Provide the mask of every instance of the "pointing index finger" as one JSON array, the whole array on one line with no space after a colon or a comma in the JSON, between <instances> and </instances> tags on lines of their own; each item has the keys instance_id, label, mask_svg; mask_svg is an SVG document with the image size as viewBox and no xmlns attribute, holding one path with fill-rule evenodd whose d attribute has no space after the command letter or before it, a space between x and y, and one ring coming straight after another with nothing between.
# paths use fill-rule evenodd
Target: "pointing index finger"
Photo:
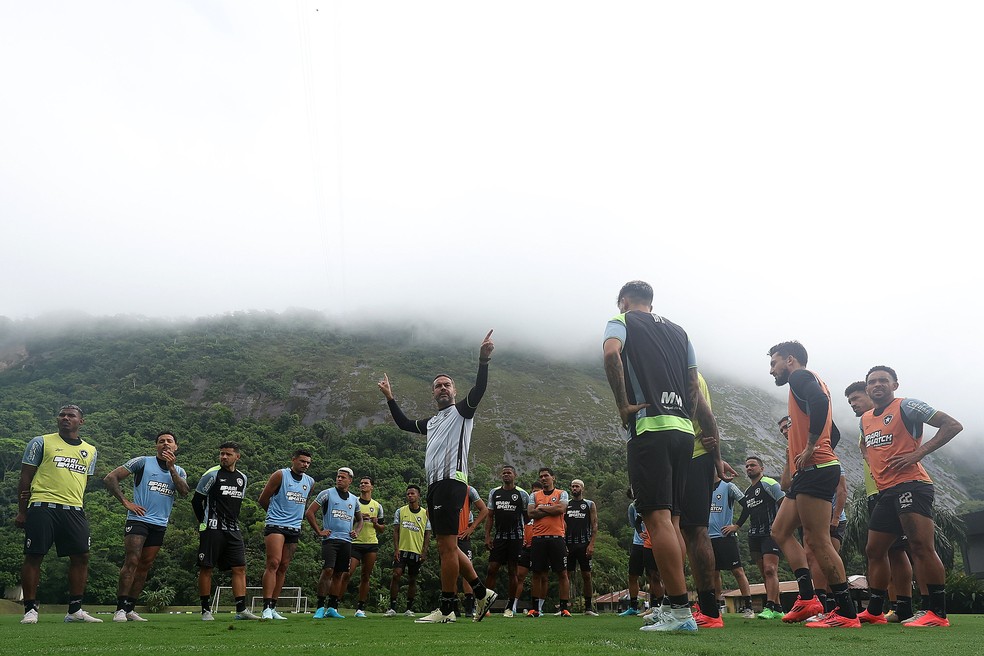
<instances>
[{"instance_id":1,"label":"pointing index finger","mask_svg":"<svg viewBox=\"0 0 984 656\"><path fill-rule=\"evenodd\" d=\"M490 329L490 330L486 336L484 341L488 341L493 333L494 329Z\"/></svg>"}]
</instances>

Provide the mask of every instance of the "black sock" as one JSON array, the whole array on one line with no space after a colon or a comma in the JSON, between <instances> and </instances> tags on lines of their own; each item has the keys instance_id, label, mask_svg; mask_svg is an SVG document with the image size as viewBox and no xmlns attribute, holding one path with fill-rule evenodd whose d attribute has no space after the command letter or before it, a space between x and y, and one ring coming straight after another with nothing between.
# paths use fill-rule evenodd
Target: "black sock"
<instances>
[{"instance_id":1,"label":"black sock","mask_svg":"<svg viewBox=\"0 0 984 656\"><path fill-rule=\"evenodd\" d=\"M210 596L201 596L200 598L201 608L203 613L210 611Z\"/></svg>"},{"instance_id":2,"label":"black sock","mask_svg":"<svg viewBox=\"0 0 984 656\"><path fill-rule=\"evenodd\" d=\"M245 595L243 596L239 596L235 597L236 609L236 613L243 613L246 609L246 599Z\"/></svg>"},{"instance_id":3,"label":"black sock","mask_svg":"<svg viewBox=\"0 0 984 656\"><path fill-rule=\"evenodd\" d=\"M390 609L395 610L396 608L397 603L397 599L392 597L391 596L390 603Z\"/></svg>"},{"instance_id":4,"label":"black sock","mask_svg":"<svg viewBox=\"0 0 984 656\"><path fill-rule=\"evenodd\" d=\"M486 594L487 589L483 582L480 578L476 576L476 578L469 582L473 590L473 593L476 598L484 598Z\"/></svg>"},{"instance_id":5,"label":"black sock","mask_svg":"<svg viewBox=\"0 0 984 656\"><path fill-rule=\"evenodd\" d=\"M799 589L799 597L803 600L810 600L815 594L815 592L809 568L799 568L794 573Z\"/></svg>"},{"instance_id":6,"label":"black sock","mask_svg":"<svg viewBox=\"0 0 984 656\"><path fill-rule=\"evenodd\" d=\"M515 597L509 597L508 600L507 609L512 610L516 599Z\"/></svg>"},{"instance_id":7,"label":"black sock","mask_svg":"<svg viewBox=\"0 0 984 656\"><path fill-rule=\"evenodd\" d=\"M824 608L824 612L826 612L826 607L828 602L827 597L826 591L822 589L816 589L815 593L818 599Z\"/></svg>"},{"instance_id":8,"label":"black sock","mask_svg":"<svg viewBox=\"0 0 984 656\"><path fill-rule=\"evenodd\" d=\"M895 610L900 620L910 619L913 615L912 598L907 596L899 596L895 604Z\"/></svg>"},{"instance_id":9,"label":"black sock","mask_svg":"<svg viewBox=\"0 0 984 656\"><path fill-rule=\"evenodd\" d=\"M411 610L412 612L414 605L414 597L409 597L408 595L407 602L407 610Z\"/></svg>"},{"instance_id":10,"label":"black sock","mask_svg":"<svg viewBox=\"0 0 984 656\"><path fill-rule=\"evenodd\" d=\"M531 597L531 610L538 612L539 612L539 598L533 597Z\"/></svg>"},{"instance_id":11,"label":"black sock","mask_svg":"<svg viewBox=\"0 0 984 656\"><path fill-rule=\"evenodd\" d=\"M857 617L856 609L848 588L848 584L846 581L838 584L830 584L830 588L837 602L837 613L843 617L852 619Z\"/></svg>"},{"instance_id":12,"label":"black sock","mask_svg":"<svg viewBox=\"0 0 984 656\"><path fill-rule=\"evenodd\" d=\"M707 617L716 618L720 617L720 613L714 590L698 590L698 601L701 613Z\"/></svg>"},{"instance_id":13,"label":"black sock","mask_svg":"<svg viewBox=\"0 0 984 656\"><path fill-rule=\"evenodd\" d=\"M125 597L125 612L129 613L134 611L137 599L133 597Z\"/></svg>"},{"instance_id":14,"label":"black sock","mask_svg":"<svg viewBox=\"0 0 984 656\"><path fill-rule=\"evenodd\" d=\"M592 598L591 596L587 596L585 597L584 598L584 608L585 612L592 610Z\"/></svg>"},{"instance_id":15,"label":"black sock","mask_svg":"<svg viewBox=\"0 0 984 656\"><path fill-rule=\"evenodd\" d=\"M461 613L459 603L459 599L456 593L453 599L452 609L456 616L461 616ZM446 615L448 613L442 613Z\"/></svg>"},{"instance_id":16,"label":"black sock","mask_svg":"<svg viewBox=\"0 0 984 656\"><path fill-rule=\"evenodd\" d=\"M464 598L463 604L466 614L473 613L475 609L476 594L466 594Z\"/></svg>"},{"instance_id":17,"label":"black sock","mask_svg":"<svg viewBox=\"0 0 984 656\"><path fill-rule=\"evenodd\" d=\"M887 592L886 590L876 589L871 588L870 591L870 596L867 611L870 615L881 615L884 611L884 603Z\"/></svg>"},{"instance_id":18,"label":"black sock","mask_svg":"<svg viewBox=\"0 0 984 656\"><path fill-rule=\"evenodd\" d=\"M752 603L751 598L750 596L746 597L742 596L744 597L741 597L743 609L752 607Z\"/></svg>"},{"instance_id":19,"label":"black sock","mask_svg":"<svg viewBox=\"0 0 984 656\"><path fill-rule=\"evenodd\" d=\"M263 608L264 610L271 609L271 610L274 608L274 604L273 599L268 598L264 598Z\"/></svg>"},{"instance_id":20,"label":"black sock","mask_svg":"<svg viewBox=\"0 0 984 656\"><path fill-rule=\"evenodd\" d=\"M72 614L80 610L82 605L82 597L76 598L70 598L68 609L68 613Z\"/></svg>"},{"instance_id":21,"label":"black sock","mask_svg":"<svg viewBox=\"0 0 984 656\"><path fill-rule=\"evenodd\" d=\"M357 610L361 610L364 611L366 602L362 600L359 600L357 606Z\"/></svg>"},{"instance_id":22,"label":"black sock","mask_svg":"<svg viewBox=\"0 0 984 656\"><path fill-rule=\"evenodd\" d=\"M559 602L560 606L559 607L561 611L565 610L569 610L569 600L567 599L560 599Z\"/></svg>"},{"instance_id":23,"label":"black sock","mask_svg":"<svg viewBox=\"0 0 984 656\"><path fill-rule=\"evenodd\" d=\"M37 610L38 606L37 601L33 599L29 600L24 600L23 602L25 613L29 612L31 610Z\"/></svg>"},{"instance_id":24,"label":"black sock","mask_svg":"<svg viewBox=\"0 0 984 656\"><path fill-rule=\"evenodd\" d=\"M329 608L333 608L337 610L338 605L339 601L339 597L334 595L330 595L327 602Z\"/></svg>"},{"instance_id":25,"label":"black sock","mask_svg":"<svg viewBox=\"0 0 984 656\"><path fill-rule=\"evenodd\" d=\"M638 598L634 597L631 597L629 601L629 607L633 609L638 609Z\"/></svg>"},{"instance_id":26,"label":"black sock","mask_svg":"<svg viewBox=\"0 0 984 656\"><path fill-rule=\"evenodd\" d=\"M116 611L122 611L126 612L126 597L122 596L117 596L117 606Z\"/></svg>"},{"instance_id":27,"label":"black sock","mask_svg":"<svg viewBox=\"0 0 984 656\"><path fill-rule=\"evenodd\" d=\"M457 600L457 594L446 592L442 592L440 600L440 610L441 614L446 616L452 613L454 609L454 605Z\"/></svg>"},{"instance_id":28,"label":"black sock","mask_svg":"<svg viewBox=\"0 0 984 656\"><path fill-rule=\"evenodd\" d=\"M685 593L680 595L669 595L668 597L670 602L671 608L680 608L689 607L689 596Z\"/></svg>"},{"instance_id":29,"label":"black sock","mask_svg":"<svg viewBox=\"0 0 984 656\"><path fill-rule=\"evenodd\" d=\"M320 596L320 594L317 598L317 608L327 607L326 604L327 596Z\"/></svg>"},{"instance_id":30,"label":"black sock","mask_svg":"<svg viewBox=\"0 0 984 656\"><path fill-rule=\"evenodd\" d=\"M930 611L942 618L946 618L945 585L940 584L936 585L928 583L927 587L928 591Z\"/></svg>"}]
</instances>

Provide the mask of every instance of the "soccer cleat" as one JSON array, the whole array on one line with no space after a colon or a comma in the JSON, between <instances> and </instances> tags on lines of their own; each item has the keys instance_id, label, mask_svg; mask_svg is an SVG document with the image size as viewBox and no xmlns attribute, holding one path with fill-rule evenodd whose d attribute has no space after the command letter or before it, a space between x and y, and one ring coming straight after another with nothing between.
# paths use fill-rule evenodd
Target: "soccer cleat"
<instances>
[{"instance_id":1,"label":"soccer cleat","mask_svg":"<svg viewBox=\"0 0 984 656\"><path fill-rule=\"evenodd\" d=\"M823 620L826 614L827 613L821 613L811 617L804 621L807 622L814 622Z\"/></svg>"},{"instance_id":2,"label":"soccer cleat","mask_svg":"<svg viewBox=\"0 0 984 656\"><path fill-rule=\"evenodd\" d=\"M245 609L241 612L237 612L234 616L234 620L257 620L261 619L249 610L249 609Z\"/></svg>"},{"instance_id":3,"label":"soccer cleat","mask_svg":"<svg viewBox=\"0 0 984 656\"><path fill-rule=\"evenodd\" d=\"M201 617L202 621L214 621L214 617L210 611L204 611L201 613Z\"/></svg>"},{"instance_id":4,"label":"soccer cleat","mask_svg":"<svg viewBox=\"0 0 984 656\"><path fill-rule=\"evenodd\" d=\"M126 621L146 622L149 621L144 618L142 618L139 614L134 611L130 611L126 613ZM115 622L115 616L114 619Z\"/></svg>"},{"instance_id":5,"label":"soccer cleat","mask_svg":"<svg viewBox=\"0 0 984 656\"><path fill-rule=\"evenodd\" d=\"M439 609L437 609L422 617L415 620L415 623L452 623L456 622L456 617L453 611L447 615L443 615Z\"/></svg>"},{"instance_id":6,"label":"soccer cleat","mask_svg":"<svg viewBox=\"0 0 984 656\"><path fill-rule=\"evenodd\" d=\"M858 618L849 618L839 615L836 608L834 611L824 614L823 619L813 622L808 622L804 625L808 628L860 628L861 624Z\"/></svg>"},{"instance_id":7,"label":"soccer cleat","mask_svg":"<svg viewBox=\"0 0 984 656\"><path fill-rule=\"evenodd\" d=\"M885 615L886 623L900 623L902 620L898 614L895 610L889 610Z\"/></svg>"},{"instance_id":8,"label":"soccer cleat","mask_svg":"<svg viewBox=\"0 0 984 656\"><path fill-rule=\"evenodd\" d=\"M315 612L313 616L314 619L324 619L326 612L326 607L319 607Z\"/></svg>"},{"instance_id":9,"label":"soccer cleat","mask_svg":"<svg viewBox=\"0 0 984 656\"><path fill-rule=\"evenodd\" d=\"M798 597L791 610L782 616L782 621L788 623L796 623L801 622L810 617L824 612L823 604L819 600L815 594L812 598L805 600Z\"/></svg>"},{"instance_id":10,"label":"soccer cleat","mask_svg":"<svg viewBox=\"0 0 984 656\"><path fill-rule=\"evenodd\" d=\"M525 615L529 618L538 618L542 615L541 614L540 612L534 609L529 609Z\"/></svg>"},{"instance_id":11,"label":"soccer cleat","mask_svg":"<svg viewBox=\"0 0 984 656\"><path fill-rule=\"evenodd\" d=\"M272 618L275 620L282 620L286 622L287 618L280 614L276 609L272 609Z\"/></svg>"},{"instance_id":12,"label":"soccer cleat","mask_svg":"<svg viewBox=\"0 0 984 656\"><path fill-rule=\"evenodd\" d=\"M391 608L386 611L383 614L384 617L394 617L397 615L397 611L395 609Z\"/></svg>"},{"instance_id":13,"label":"soccer cleat","mask_svg":"<svg viewBox=\"0 0 984 656\"><path fill-rule=\"evenodd\" d=\"M698 632L698 625L692 616L685 619L679 619L672 615L668 617L664 617L663 621L655 624L645 625L639 629L643 631L653 631L664 632L671 631Z\"/></svg>"},{"instance_id":14,"label":"soccer cleat","mask_svg":"<svg viewBox=\"0 0 984 656\"><path fill-rule=\"evenodd\" d=\"M906 627L949 627L951 622L946 618L942 618L932 611L926 611L921 616L912 620L902 623Z\"/></svg>"},{"instance_id":15,"label":"soccer cleat","mask_svg":"<svg viewBox=\"0 0 984 656\"><path fill-rule=\"evenodd\" d=\"M261 620L273 620L273 612L271 608L264 608L261 614Z\"/></svg>"},{"instance_id":16,"label":"soccer cleat","mask_svg":"<svg viewBox=\"0 0 984 656\"><path fill-rule=\"evenodd\" d=\"M503 611L503 617L506 618L510 618L514 617L514 612L509 608L508 608Z\"/></svg>"},{"instance_id":17,"label":"soccer cleat","mask_svg":"<svg viewBox=\"0 0 984 656\"><path fill-rule=\"evenodd\" d=\"M759 619L766 619L766 620L782 618L783 617L783 613L775 611L770 608L764 608L756 617Z\"/></svg>"},{"instance_id":18,"label":"soccer cleat","mask_svg":"<svg viewBox=\"0 0 984 656\"><path fill-rule=\"evenodd\" d=\"M355 611L354 617L359 618L365 618L368 616L367 615L364 610L360 609L359 609Z\"/></svg>"},{"instance_id":19,"label":"soccer cleat","mask_svg":"<svg viewBox=\"0 0 984 656\"><path fill-rule=\"evenodd\" d=\"M559 610L552 614L558 617L562 616L561 615L561 611Z\"/></svg>"},{"instance_id":20,"label":"soccer cleat","mask_svg":"<svg viewBox=\"0 0 984 656\"><path fill-rule=\"evenodd\" d=\"M698 611L692 615L694 620L699 628L703 629L724 628L723 618L720 616L712 618Z\"/></svg>"},{"instance_id":21,"label":"soccer cleat","mask_svg":"<svg viewBox=\"0 0 984 656\"><path fill-rule=\"evenodd\" d=\"M414 617L416 616L414 612L412 610L408 609L404 612L404 616L409 617Z\"/></svg>"},{"instance_id":22,"label":"soccer cleat","mask_svg":"<svg viewBox=\"0 0 984 656\"><path fill-rule=\"evenodd\" d=\"M64 621L67 623L72 622L95 623L102 623L103 620L94 617L85 611L81 609L73 613L65 614Z\"/></svg>"},{"instance_id":23,"label":"soccer cleat","mask_svg":"<svg viewBox=\"0 0 984 656\"><path fill-rule=\"evenodd\" d=\"M24 615L20 623L23 624L37 624L39 615L36 609L32 608L24 613Z\"/></svg>"},{"instance_id":24,"label":"soccer cleat","mask_svg":"<svg viewBox=\"0 0 984 656\"><path fill-rule=\"evenodd\" d=\"M902 619L901 622L903 624L907 624L911 622L916 621L922 618L928 611L924 610L920 610L915 612L912 616L906 619Z\"/></svg>"},{"instance_id":25,"label":"soccer cleat","mask_svg":"<svg viewBox=\"0 0 984 656\"><path fill-rule=\"evenodd\" d=\"M120 609L115 611L112 620L114 622L127 622L126 611L121 609Z\"/></svg>"},{"instance_id":26,"label":"soccer cleat","mask_svg":"<svg viewBox=\"0 0 984 656\"><path fill-rule=\"evenodd\" d=\"M597 617L600 615L597 612L592 609L586 609L583 614L586 616Z\"/></svg>"},{"instance_id":27,"label":"soccer cleat","mask_svg":"<svg viewBox=\"0 0 984 656\"><path fill-rule=\"evenodd\" d=\"M559 612L560 617L563 617L568 618L572 617L571 613L566 609L564 609Z\"/></svg>"},{"instance_id":28,"label":"soccer cleat","mask_svg":"<svg viewBox=\"0 0 984 656\"><path fill-rule=\"evenodd\" d=\"M754 619L756 615L754 611L751 607L745 607L741 612L743 619Z\"/></svg>"},{"instance_id":29,"label":"soccer cleat","mask_svg":"<svg viewBox=\"0 0 984 656\"><path fill-rule=\"evenodd\" d=\"M621 617L633 616L637 616L640 614L637 608L630 607L618 615Z\"/></svg>"},{"instance_id":30,"label":"soccer cleat","mask_svg":"<svg viewBox=\"0 0 984 656\"><path fill-rule=\"evenodd\" d=\"M887 620L884 614L873 615L866 609L857 614L857 618L861 624L887 624Z\"/></svg>"},{"instance_id":31,"label":"soccer cleat","mask_svg":"<svg viewBox=\"0 0 984 656\"><path fill-rule=\"evenodd\" d=\"M481 622L487 614L498 595L493 589L487 587L486 593L482 599L477 599L476 597L473 621L476 622Z\"/></svg>"},{"instance_id":32,"label":"soccer cleat","mask_svg":"<svg viewBox=\"0 0 984 656\"><path fill-rule=\"evenodd\" d=\"M344 619L344 616L339 613L336 608L330 607L326 609L324 616L327 618L338 619Z\"/></svg>"}]
</instances>

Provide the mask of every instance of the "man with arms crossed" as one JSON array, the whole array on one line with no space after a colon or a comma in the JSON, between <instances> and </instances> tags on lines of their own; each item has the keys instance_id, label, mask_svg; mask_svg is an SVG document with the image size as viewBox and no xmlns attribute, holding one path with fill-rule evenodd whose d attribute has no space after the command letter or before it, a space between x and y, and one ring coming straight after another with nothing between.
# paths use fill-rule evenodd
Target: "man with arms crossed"
<instances>
[{"instance_id":1,"label":"man with arms crossed","mask_svg":"<svg viewBox=\"0 0 984 656\"><path fill-rule=\"evenodd\" d=\"M564 517L569 500L568 492L555 489L555 479L551 468L544 467L539 470L539 481L542 485L542 489L536 491L531 495L527 513L533 522L531 556L531 569L533 573L532 590L532 607L527 616L535 618L541 616L544 599L548 590L548 571L552 570L558 575L559 612L562 617L570 617L569 606L570 586L567 567L567 551L565 541Z\"/></svg>"},{"instance_id":2,"label":"man with arms crossed","mask_svg":"<svg viewBox=\"0 0 984 656\"><path fill-rule=\"evenodd\" d=\"M387 617L397 616L396 608L401 578L406 571L408 577L407 606L404 616L414 617L413 607L416 589L416 581L421 565L425 562L430 541L431 527L427 512L420 506L421 494L419 486L410 483L406 491L407 504L401 507L394 513L393 528L394 550L394 567L391 581L389 609L383 614Z\"/></svg>"},{"instance_id":3,"label":"man with arms crossed","mask_svg":"<svg viewBox=\"0 0 984 656\"><path fill-rule=\"evenodd\" d=\"M381 504L372 498L374 483L371 476L362 476L359 485L359 510L362 514L363 526L357 537L353 540L349 571L345 572L343 576L342 591L347 590L349 580L354 570L361 565L356 618L367 618L365 607L368 599L371 577L377 558L379 547L379 534L385 530L384 512Z\"/></svg>"},{"instance_id":4,"label":"man with arms crossed","mask_svg":"<svg viewBox=\"0 0 984 656\"><path fill-rule=\"evenodd\" d=\"M314 484L313 478L305 473L312 463L312 452L304 449L298 449L293 452L290 468L281 468L272 474L260 495L258 503L267 512L264 533L266 559L262 583L264 603L261 620L287 620L276 609L284 583L287 570L296 550L300 538L306 503Z\"/></svg>"},{"instance_id":5,"label":"man with arms crossed","mask_svg":"<svg viewBox=\"0 0 984 656\"><path fill-rule=\"evenodd\" d=\"M831 504L841 478L841 467L831 445L840 436L833 422L830 393L825 383L814 373L806 368L808 357L805 347L796 340L775 344L769 351L771 373L777 386L789 385L788 412L791 422L788 429L787 460L784 473L786 495L773 524L772 534L794 572L799 588L799 596L793 607L783 618L784 622L799 622L823 612L823 607L816 595L805 550L795 537L796 528L803 527L804 541L813 553L838 606L821 620L806 623L807 628L859 628L860 624L849 590L843 562L830 540Z\"/></svg>"},{"instance_id":6,"label":"man with arms crossed","mask_svg":"<svg viewBox=\"0 0 984 656\"><path fill-rule=\"evenodd\" d=\"M637 510L642 515L653 545L653 552L670 604L670 615L663 621L642 629L659 631L698 631L690 608L684 571L685 552L674 517L680 515L693 453L695 433L692 419L698 419L708 436L717 436L716 422L699 390L696 356L687 334L683 328L652 312L653 287L642 281L631 281L622 287L616 299L620 314L607 323L603 345L606 376L612 389L622 424L628 431L627 449L629 482L635 493ZM726 477L718 459L719 476Z\"/></svg>"},{"instance_id":7,"label":"man with arms crossed","mask_svg":"<svg viewBox=\"0 0 984 656\"><path fill-rule=\"evenodd\" d=\"M904 533L908 538L917 580L928 589L929 609L904 623L903 627L948 627L945 600L945 570L934 546L935 525L933 518L934 484L920 461L926 456L946 444L963 429L957 420L917 399L894 397L899 385L895 370L885 365L871 367L866 377L866 390L875 407L861 415L860 425L863 437L861 449L879 489L878 501L870 518L866 553L869 565L870 602L865 612L867 622L878 623L884 621L883 608L891 573L888 553L897 536ZM922 443L923 426L928 425L938 429L932 440Z\"/></svg>"},{"instance_id":8,"label":"man with arms crossed","mask_svg":"<svg viewBox=\"0 0 984 656\"><path fill-rule=\"evenodd\" d=\"M120 572L116 610L113 618L114 622L147 621L133 610L146 582L149 571L161 548L176 494L186 498L190 490L185 470L175 464L177 447L175 436L169 431L162 431L156 437L156 456L136 457L110 472L103 480L106 488L127 510L124 533L125 560ZM129 501L122 492L119 482L133 474L133 502Z\"/></svg>"},{"instance_id":9,"label":"man with arms crossed","mask_svg":"<svg viewBox=\"0 0 984 656\"><path fill-rule=\"evenodd\" d=\"M460 515L468 489L468 458L475 413L487 387L489 363L494 346L491 329L480 346L478 372L475 384L463 401L456 402L456 389L452 377L440 373L432 380L432 394L438 409L437 414L424 420L409 420L394 400L388 376L378 383L397 426L406 431L426 435L425 467L428 479L427 505L430 522L437 539L441 563L441 599L439 608L416 622L423 623L446 623L456 621L453 610L459 574L472 585L476 602L474 622L483 621L486 609L497 599L496 591L487 588L477 575L471 562L458 547L457 540Z\"/></svg>"},{"instance_id":10,"label":"man with arms crossed","mask_svg":"<svg viewBox=\"0 0 984 656\"><path fill-rule=\"evenodd\" d=\"M246 474L236 468L241 456L238 442L228 441L219 445L219 465L206 471L196 487L192 502L193 510L200 524L199 529L200 544L198 554L198 580L203 622L214 620L210 605L212 572L215 567L231 570L231 584L236 606L235 620L257 620L261 619L246 607L246 566L244 541L239 527L238 520L247 482Z\"/></svg>"},{"instance_id":11,"label":"man with arms crossed","mask_svg":"<svg viewBox=\"0 0 984 656\"><path fill-rule=\"evenodd\" d=\"M487 504L491 513L491 519L485 523L485 543L489 551L489 566L486 582L487 589L494 589L499 568L504 562L507 566L509 600L503 616L508 618L514 615L517 596L517 566L523 547L523 537L527 506L529 505L529 493L515 485L516 471L511 465L504 465L501 470L502 485L490 492Z\"/></svg>"},{"instance_id":12,"label":"man with arms crossed","mask_svg":"<svg viewBox=\"0 0 984 656\"><path fill-rule=\"evenodd\" d=\"M32 438L25 449L18 486L18 510L14 525L25 530L24 555L21 577L25 611L21 624L36 624L38 620L37 588L39 584L42 561L54 543L59 557L68 556L69 607L63 621L94 623L103 622L80 608L88 576L90 541L89 525L83 507L83 497L88 477L94 475L97 455L96 448L79 437L79 430L84 422L83 412L78 405L67 405L60 408L58 416L58 432Z\"/></svg>"},{"instance_id":13,"label":"man with arms crossed","mask_svg":"<svg viewBox=\"0 0 984 656\"><path fill-rule=\"evenodd\" d=\"M348 466L337 469L335 486L322 491L308 508L304 516L317 534L322 538L322 551L323 565L318 584L318 606L313 619L345 619L337 610L339 600L344 592L344 573L348 571L350 564L352 539L356 538L364 525L359 502L349 489L354 477L354 472ZM318 513L322 513L321 528L316 519Z\"/></svg>"}]
</instances>

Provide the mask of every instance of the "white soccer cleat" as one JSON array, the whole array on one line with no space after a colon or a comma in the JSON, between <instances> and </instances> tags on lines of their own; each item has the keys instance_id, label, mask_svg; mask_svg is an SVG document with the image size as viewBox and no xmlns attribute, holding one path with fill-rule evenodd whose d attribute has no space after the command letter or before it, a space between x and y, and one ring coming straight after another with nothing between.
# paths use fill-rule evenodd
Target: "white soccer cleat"
<instances>
[{"instance_id":1,"label":"white soccer cleat","mask_svg":"<svg viewBox=\"0 0 984 656\"><path fill-rule=\"evenodd\" d=\"M414 612L412 610L408 609L404 612L404 616L409 617L414 617L416 616Z\"/></svg>"},{"instance_id":2,"label":"white soccer cleat","mask_svg":"<svg viewBox=\"0 0 984 656\"><path fill-rule=\"evenodd\" d=\"M115 611L112 620L114 622L126 622L127 620L126 611L121 609Z\"/></svg>"},{"instance_id":3,"label":"white soccer cleat","mask_svg":"<svg viewBox=\"0 0 984 656\"><path fill-rule=\"evenodd\" d=\"M80 609L74 613L65 614L64 622L68 623L72 622L95 623L102 623L103 620L94 617L82 609Z\"/></svg>"},{"instance_id":4,"label":"white soccer cleat","mask_svg":"<svg viewBox=\"0 0 984 656\"><path fill-rule=\"evenodd\" d=\"M143 622L147 622L149 620L142 618L139 614L134 611L128 611L125 615L127 621ZM114 620L115 622L115 615Z\"/></svg>"},{"instance_id":5,"label":"white soccer cleat","mask_svg":"<svg viewBox=\"0 0 984 656\"><path fill-rule=\"evenodd\" d=\"M453 611L447 615L443 615L439 609L437 609L422 617L415 620L415 623L452 623L456 622L456 617Z\"/></svg>"},{"instance_id":6,"label":"white soccer cleat","mask_svg":"<svg viewBox=\"0 0 984 656\"><path fill-rule=\"evenodd\" d=\"M476 599L475 605L476 603L473 619L474 622L481 622L484 618L498 597L498 595L492 588L487 588L485 596L481 599Z\"/></svg>"},{"instance_id":7,"label":"white soccer cleat","mask_svg":"<svg viewBox=\"0 0 984 656\"><path fill-rule=\"evenodd\" d=\"M503 611L503 617L506 618L510 618L514 617L514 613L512 609L508 608Z\"/></svg>"},{"instance_id":8,"label":"white soccer cleat","mask_svg":"<svg viewBox=\"0 0 984 656\"><path fill-rule=\"evenodd\" d=\"M365 618L368 616L367 615L364 610L359 609L355 611L354 617L359 618Z\"/></svg>"},{"instance_id":9,"label":"white soccer cleat","mask_svg":"<svg viewBox=\"0 0 984 656\"><path fill-rule=\"evenodd\" d=\"M202 621L214 621L214 618L211 612L212 611L204 611L201 613L201 617Z\"/></svg>"},{"instance_id":10,"label":"white soccer cleat","mask_svg":"<svg viewBox=\"0 0 984 656\"><path fill-rule=\"evenodd\" d=\"M261 614L261 620L273 620L273 612L271 608L264 608Z\"/></svg>"},{"instance_id":11,"label":"white soccer cleat","mask_svg":"<svg viewBox=\"0 0 984 656\"><path fill-rule=\"evenodd\" d=\"M258 620L261 618L257 616L248 609L244 609L244 610L235 614L234 617L235 620Z\"/></svg>"},{"instance_id":12,"label":"white soccer cleat","mask_svg":"<svg viewBox=\"0 0 984 656\"><path fill-rule=\"evenodd\" d=\"M384 617L394 617L397 615L397 611L391 608L386 611L383 614Z\"/></svg>"},{"instance_id":13,"label":"white soccer cleat","mask_svg":"<svg viewBox=\"0 0 984 656\"><path fill-rule=\"evenodd\" d=\"M39 615L36 609L32 608L24 613L24 615L20 623L23 624L37 624Z\"/></svg>"},{"instance_id":14,"label":"white soccer cleat","mask_svg":"<svg viewBox=\"0 0 984 656\"><path fill-rule=\"evenodd\" d=\"M272 611L272 619L277 620L281 620L285 621L288 619L282 615L275 609L271 609Z\"/></svg>"}]
</instances>

